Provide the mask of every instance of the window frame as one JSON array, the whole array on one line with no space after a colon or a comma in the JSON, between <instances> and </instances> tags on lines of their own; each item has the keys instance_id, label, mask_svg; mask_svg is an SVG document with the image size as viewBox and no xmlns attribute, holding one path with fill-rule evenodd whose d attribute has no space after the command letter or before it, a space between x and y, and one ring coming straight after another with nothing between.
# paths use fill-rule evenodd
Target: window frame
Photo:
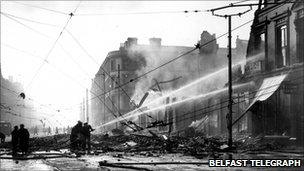
<instances>
[{"instance_id":1,"label":"window frame","mask_svg":"<svg viewBox=\"0 0 304 171\"><path fill-rule=\"evenodd\" d=\"M287 15L276 20L275 31L275 67L278 68L282 68L290 65L290 33L289 18ZM286 38L284 38L286 41L286 45L284 46L285 52L285 62L284 59L284 54L281 52L283 51L282 46L282 27L286 27L284 30L286 31L286 35L285 33Z\"/></svg>"}]
</instances>

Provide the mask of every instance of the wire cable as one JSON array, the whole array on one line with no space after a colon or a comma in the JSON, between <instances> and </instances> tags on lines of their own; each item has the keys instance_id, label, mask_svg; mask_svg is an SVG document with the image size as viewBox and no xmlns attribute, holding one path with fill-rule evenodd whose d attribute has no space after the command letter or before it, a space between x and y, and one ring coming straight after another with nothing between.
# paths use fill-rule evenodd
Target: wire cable
<instances>
[{"instance_id":1,"label":"wire cable","mask_svg":"<svg viewBox=\"0 0 304 171\"><path fill-rule=\"evenodd\" d=\"M2 12L0 12L2 15L14 21L23 26L36 33L44 37L50 38L49 37L49 36L43 33L42 33L39 31L28 26L14 18Z\"/></svg>"},{"instance_id":2,"label":"wire cable","mask_svg":"<svg viewBox=\"0 0 304 171\"><path fill-rule=\"evenodd\" d=\"M181 10L179 11L158 11L142 12L136 12L120 13L85 13L82 14L80 13L75 16L99 16L116 15L140 15L157 14L171 14L188 13L196 13L209 12L206 10Z\"/></svg>"},{"instance_id":3,"label":"wire cable","mask_svg":"<svg viewBox=\"0 0 304 171\"><path fill-rule=\"evenodd\" d=\"M56 25L48 23L43 22L30 19L29 19L22 17L18 16L3 12L0 12L2 14L15 18L20 19L25 21L34 23L43 25L55 27L59 27L60 26Z\"/></svg>"},{"instance_id":4,"label":"wire cable","mask_svg":"<svg viewBox=\"0 0 304 171\"><path fill-rule=\"evenodd\" d=\"M67 21L63 27L61 32L59 34L57 38L51 47L51 48L48 52L45 58L44 59L44 60L38 69L29 83L25 89L27 90L37 76L39 72L40 71L47 60L49 56L55 47L64 30L65 30L67 26L71 20L71 19L74 15L74 14L80 5L81 1L80 1L77 6L72 13L68 14L70 15Z\"/></svg>"},{"instance_id":5,"label":"wire cable","mask_svg":"<svg viewBox=\"0 0 304 171\"><path fill-rule=\"evenodd\" d=\"M11 2L19 4L30 7L43 10L51 12L58 14L65 15L69 15L69 14L64 12L55 10L42 7L34 5L23 3L22 3L18 1L9 1Z\"/></svg>"}]
</instances>

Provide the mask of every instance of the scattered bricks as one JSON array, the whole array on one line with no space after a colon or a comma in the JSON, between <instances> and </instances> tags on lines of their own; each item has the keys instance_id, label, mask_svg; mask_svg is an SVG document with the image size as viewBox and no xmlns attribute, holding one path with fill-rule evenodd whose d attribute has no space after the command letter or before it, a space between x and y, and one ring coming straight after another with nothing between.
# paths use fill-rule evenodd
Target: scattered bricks
<instances>
[{"instance_id":1,"label":"scattered bricks","mask_svg":"<svg viewBox=\"0 0 304 171\"><path fill-rule=\"evenodd\" d=\"M198 135L191 137L181 137L175 136L171 137L166 140L151 136L131 134L131 135L106 136L100 135L91 135L92 147L92 151L95 156L101 153L112 152L123 152L133 154L137 154L145 156L152 156L167 153L180 153L198 157L196 158L207 157L218 158L220 153L227 151L227 139L224 137L206 137L202 135ZM282 147L277 141L282 139L282 137L267 137L259 136L254 138L249 136L242 136L244 137L235 138L234 143L238 150L245 152L247 151L266 150L275 150ZM61 135L43 137L38 137L30 138L30 151L44 151L68 149L70 145L70 134L63 134ZM0 148L10 149L10 143L3 143ZM82 155L78 151L77 154Z\"/></svg>"}]
</instances>

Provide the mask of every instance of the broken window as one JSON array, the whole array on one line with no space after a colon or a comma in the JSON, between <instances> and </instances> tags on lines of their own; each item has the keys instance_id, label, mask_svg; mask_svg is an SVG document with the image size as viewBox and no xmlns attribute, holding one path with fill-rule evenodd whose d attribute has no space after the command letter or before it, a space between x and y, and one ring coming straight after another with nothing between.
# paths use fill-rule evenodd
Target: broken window
<instances>
[{"instance_id":1,"label":"broken window","mask_svg":"<svg viewBox=\"0 0 304 171\"><path fill-rule=\"evenodd\" d=\"M266 55L265 50L265 33L264 32L260 34L259 37L259 45L258 50L259 48L260 53L262 53L262 54L265 58L265 53Z\"/></svg>"},{"instance_id":2,"label":"broken window","mask_svg":"<svg viewBox=\"0 0 304 171\"><path fill-rule=\"evenodd\" d=\"M276 29L276 35L277 39L276 44L277 42L276 49L276 67L279 68L283 67L287 65L288 65L289 61L288 60L288 29L286 24L282 25L281 26L281 22L285 22L286 19L282 19L278 22L280 22L280 24Z\"/></svg>"}]
</instances>

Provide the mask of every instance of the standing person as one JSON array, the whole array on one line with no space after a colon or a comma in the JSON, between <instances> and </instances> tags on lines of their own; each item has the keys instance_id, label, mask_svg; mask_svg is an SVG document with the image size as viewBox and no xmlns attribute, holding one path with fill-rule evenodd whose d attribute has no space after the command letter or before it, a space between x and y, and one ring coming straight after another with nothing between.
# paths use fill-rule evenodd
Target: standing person
<instances>
[{"instance_id":1,"label":"standing person","mask_svg":"<svg viewBox=\"0 0 304 171\"><path fill-rule=\"evenodd\" d=\"M34 135L38 135L38 127L36 125L34 128Z\"/></svg>"},{"instance_id":2,"label":"standing person","mask_svg":"<svg viewBox=\"0 0 304 171\"><path fill-rule=\"evenodd\" d=\"M70 138L71 150L79 150L83 145L82 141L83 133L82 123L81 121L77 121L79 122L72 128Z\"/></svg>"},{"instance_id":3,"label":"standing person","mask_svg":"<svg viewBox=\"0 0 304 171\"><path fill-rule=\"evenodd\" d=\"M23 123L22 125L21 123L20 128L18 132L19 140L19 146L22 153L22 154L26 154L28 153L29 141L29 133L27 129L25 129Z\"/></svg>"},{"instance_id":4,"label":"standing person","mask_svg":"<svg viewBox=\"0 0 304 171\"><path fill-rule=\"evenodd\" d=\"M48 135L51 135L51 127L48 127Z\"/></svg>"},{"instance_id":5,"label":"standing person","mask_svg":"<svg viewBox=\"0 0 304 171\"><path fill-rule=\"evenodd\" d=\"M55 130L55 134L58 134L59 132L58 127L56 127Z\"/></svg>"},{"instance_id":6,"label":"standing person","mask_svg":"<svg viewBox=\"0 0 304 171\"><path fill-rule=\"evenodd\" d=\"M14 129L11 133L11 135L12 139L11 137L12 149L12 155L13 157L17 155L17 150L19 138L18 132L19 134L18 126L14 126Z\"/></svg>"},{"instance_id":7,"label":"standing person","mask_svg":"<svg viewBox=\"0 0 304 171\"><path fill-rule=\"evenodd\" d=\"M87 145L87 148L89 154L91 149L90 138L90 133L95 130L87 123L84 123L83 130L85 144L84 142L84 151Z\"/></svg>"}]
</instances>

